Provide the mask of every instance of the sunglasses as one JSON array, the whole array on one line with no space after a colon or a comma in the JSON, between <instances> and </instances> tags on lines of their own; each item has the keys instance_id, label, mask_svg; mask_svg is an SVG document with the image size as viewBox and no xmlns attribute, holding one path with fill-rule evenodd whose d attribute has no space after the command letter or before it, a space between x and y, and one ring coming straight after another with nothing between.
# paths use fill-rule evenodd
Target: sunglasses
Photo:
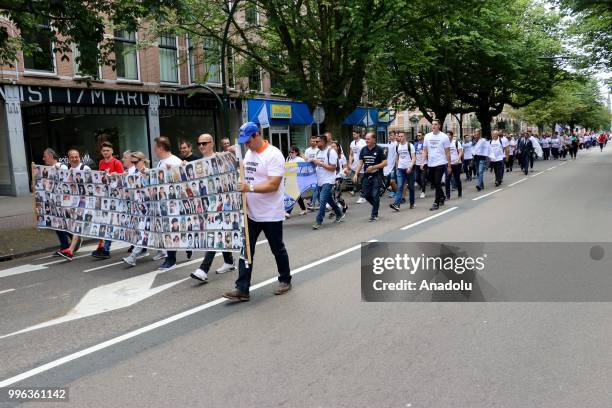
<instances>
[{"instance_id":1,"label":"sunglasses","mask_svg":"<svg viewBox=\"0 0 612 408\"><path fill-rule=\"evenodd\" d=\"M206 145L213 142L207 141L205 142L200 142L196 143L200 146L202 145Z\"/></svg>"},{"instance_id":2,"label":"sunglasses","mask_svg":"<svg viewBox=\"0 0 612 408\"><path fill-rule=\"evenodd\" d=\"M135 160L137 161L132 160L131 163L136 164L137 164L141 161L139 160Z\"/></svg>"}]
</instances>

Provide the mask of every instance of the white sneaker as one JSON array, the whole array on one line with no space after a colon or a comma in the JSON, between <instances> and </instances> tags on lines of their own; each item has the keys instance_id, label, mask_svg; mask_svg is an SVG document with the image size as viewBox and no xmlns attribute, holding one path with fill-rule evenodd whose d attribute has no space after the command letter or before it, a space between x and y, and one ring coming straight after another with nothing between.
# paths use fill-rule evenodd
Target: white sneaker
<instances>
[{"instance_id":1,"label":"white sneaker","mask_svg":"<svg viewBox=\"0 0 612 408\"><path fill-rule=\"evenodd\" d=\"M422 191L419 197L422 199L425 198L425 193L423 192Z\"/></svg>"},{"instance_id":2,"label":"white sneaker","mask_svg":"<svg viewBox=\"0 0 612 408\"><path fill-rule=\"evenodd\" d=\"M195 272L191 273L191 275L190 276L195 279L203 282L207 282L208 280L208 278L207 273L200 269L197 269Z\"/></svg>"},{"instance_id":3,"label":"white sneaker","mask_svg":"<svg viewBox=\"0 0 612 408\"><path fill-rule=\"evenodd\" d=\"M149 255L149 252L147 251L143 251L137 255L137 258L141 258L145 257Z\"/></svg>"},{"instance_id":4,"label":"white sneaker","mask_svg":"<svg viewBox=\"0 0 612 408\"><path fill-rule=\"evenodd\" d=\"M136 266L136 258L131 255L127 257L125 257L121 260L127 264L133 267L134 266Z\"/></svg>"},{"instance_id":5,"label":"white sneaker","mask_svg":"<svg viewBox=\"0 0 612 408\"><path fill-rule=\"evenodd\" d=\"M331 211L332 209L332 208L328 202L326 205L326 209L327 211Z\"/></svg>"},{"instance_id":6,"label":"white sneaker","mask_svg":"<svg viewBox=\"0 0 612 408\"><path fill-rule=\"evenodd\" d=\"M157 261L163 259L167 257L167 255L166 251L158 251L154 257L153 258L154 261Z\"/></svg>"},{"instance_id":7,"label":"white sneaker","mask_svg":"<svg viewBox=\"0 0 612 408\"><path fill-rule=\"evenodd\" d=\"M358 204L360 204L366 202L366 199L362 197L361 197L355 202Z\"/></svg>"},{"instance_id":8,"label":"white sneaker","mask_svg":"<svg viewBox=\"0 0 612 408\"><path fill-rule=\"evenodd\" d=\"M225 273L229 271L235 270L237 268L232 264L230 264L224 263L221 267L216 270L217 275L218 274L222 274Z\"/></svg>"}]
</instances>

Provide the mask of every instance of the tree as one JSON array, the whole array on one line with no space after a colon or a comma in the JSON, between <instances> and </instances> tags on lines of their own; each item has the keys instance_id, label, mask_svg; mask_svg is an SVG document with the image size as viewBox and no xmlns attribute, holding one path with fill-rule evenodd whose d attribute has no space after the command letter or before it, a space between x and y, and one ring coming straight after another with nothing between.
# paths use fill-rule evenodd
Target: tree
<instances>
[{"instance_id":1,"label":"tree","mask_svg":"<svg viewBox=\"0 0 612 408\"><path fill-rule=\"evenodd\" d=\"M400 0L379 1L375 0L250 0L242 1L239 8L246 21L229 15L229 4L224 0L183 0L183 14L178 14L172 20L176 29L188 33L195 42L208 38L223 39L224 22L230 19L229 47L243 59L239 72L247 72L253 67L263 68L275 82L275 87L282 90L287 97L304 101L311 109L320 104L326 110L326 127L339 136L341 124L345 117L359 105L363 94L365 73L374 56L383 34L396 18L395 14ZM260 19L254 18L253 10L260 12Z\"/></svg>"},{"instance_id":2,"label":"tree","mask_svg":"<svg viewBox=\"0 0 612 408\"><path fill-rule=\"evenodd\" d=\"M0 65L7 65L12 67L20 51L27 55L31 55L38 45L28 40L33 33L53 43L53 51L63 54L62 58L68 58L65 54L70 52L74 43L78 47L80 56L76 60L81 65L82 73L93 77L97 76L97 65L114 64L113 51L114 40L104 38L105 26L109 24L113 27L135 31L139 23L139 19L148 16L163 17L168 9L176 9L179 4L177 0L106 0L90 1L68 0L0 0L0 11L22 34L18 37L12 34L8 26L0 25ZM40 30L40 24L50 27L50 30Z\"/></svg>"},{"instance_id":3,"label":"tree","mask_svg":"<svg viewBox=\"0 0 612 408\"><path fill-rule=\"evenodd\" d=\"M593 65L609 69L612 65L612 3L608 0L559 0L558 2L565 11L569 12L573 19L573 23L571 27L571 33L578 37L578 42L576 47L584 51L587 56L586 65Z\"/></svg>"},{"instance_id":4,"label":"tree","mask_svg":"<svg viewBox=\"0 0 612 408\"><path fill-rule=\"evenodd\" d=\"M572 80L564 81L554 86L552 94L528 105L517 112L518 117L536 125L541 128L549 125L553 130L555 124L569 125L573 129L577 125L596 130L608 128L610 121L610 115L604 102L601 98L597 81L591 78L578 78Z\"/></svg>"}]
</instances>

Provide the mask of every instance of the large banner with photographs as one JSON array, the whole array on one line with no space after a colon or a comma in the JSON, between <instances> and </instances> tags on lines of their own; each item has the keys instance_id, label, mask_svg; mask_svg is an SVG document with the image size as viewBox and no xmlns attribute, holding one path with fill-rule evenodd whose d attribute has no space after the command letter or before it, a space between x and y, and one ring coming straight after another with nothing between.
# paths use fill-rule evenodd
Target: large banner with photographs
<instances>
[{"instance_id":1,"label":"large banner with photographs","mask_svg":"<svg viewBox=\"0 0 612 408\"><path fill-rule=\"evenodd\" d=\"M237 252L242 250L244 239L244 222L241 193L236 190L239 177L237 158L231 153L220 153L213 157L194 161L182 166L152 169L134 175L118 174L108 174L103 171L89 171L34 165L36 211L38 227L65 231L79 236L126 242L136 246L160 249L185 250L219 250Z\"/></svg>"}]
</instances>

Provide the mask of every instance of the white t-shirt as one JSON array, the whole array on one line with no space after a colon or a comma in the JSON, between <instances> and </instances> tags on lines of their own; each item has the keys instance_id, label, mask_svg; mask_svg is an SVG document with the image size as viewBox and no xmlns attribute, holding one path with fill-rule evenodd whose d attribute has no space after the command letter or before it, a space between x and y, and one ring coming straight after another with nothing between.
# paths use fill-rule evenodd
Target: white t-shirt
<instances>
[{"instance_id":1,"label":"white t-shirt","mask_svg":"<svg viewBox=\"0 0 612 408\"><path fill-rule=\"evenodd\" d=\"M450 142L449 148L450 147L451 160L451 164L457 164L461 163L461 161L459 157L460 153L463 149L462 144L457 141L457 139L455 139Z\"/></svg>"},{"instance_id":2,"label":"white t-shirt","mask_svg":"<svg viewBox=\"0 0 612 408\"><path fill-rule=\"evenodd\" d=\"M305 162L305 161L302 157L298 156L297 156L293 158L289 157L287 160L287 162L297 162L295 163Z\"/></svg>"},{"instance_id":3,"label":"white t-shirt","mask_svg":"<svg viewBox=\"0 0 612 408\"><path fill-rule=\"evenodd\" d=\"M550 147L559 149L558 148L560 147L560 139L558 138L552 138L550 141Z\"/></svg>"},{"instance_id":4,"label":"white t-shirt","mask_svg":"<svg viewBox=\"0 0 612 408\"><path fill-rule=\"evenodd\" d=\"M423 158L423 141L419 141L417 140L414 145L416 156L417 156L415 165L417 166L421 166L423 164L427 164L427 160Z\"/></svg>"},{"instance_id":5,"label":"white t-shirt","mask_svg":"<svg viewBox=\"0 0 612 408\"><path fill-rule=\"evenodd\" d=\"M512 156L514 155L514 151L516 150L517 146L517 142L514 138L509 141L509 155Z\"/></svg>"},{"instance_id":6,"label":"white t-shirt","mask_svg":"<svg viewBox=\"0 0 612 408\"><path fill-rule=\"evenodd\" d=\"M336 179L341 178L344 176L343 170L346 165L347 165L347 161L346 156L342 153L339 159L340 165L336 173Z\"/></svg>"},{"instance_id":7,"label":"white t-shirt","mask_svg":"<svg viewBox=\"0 0 612 408\"><path fill-rule=\"evenodd\" d=\"M396 150L398 143L395 141L388 143L387 162L387 164L383 170L383 174L386 176L392 172L395 166L395 163L397 155L397 150Z\"/></svg>"},{"instance_id":8,"label":"white t-shirt","mask_svg":"<svg viewBox=\"0 0 612 408\"><path fill-rule=\"evenodd\" d=\"M166 167L166 165L170 165L172 167L176 166L180 166L182 164L182 160L176 156L175 155L171 155L166 158L159 161L157 167L158 168Z\"/></svg>"},{"instance_id":9,"label":"white t-shirt","mask_svg":"<svg viewBox=\"0 0 612 408\"><path fill-rule=\"evenodd\" d=\"M482 156L489 157L490 155L490 146L489 142L485 139L481 137L477 142L472 148L472 154L475 156Z\"/></svg>"},{"instance_id":10,"label":"white t-shirt","mask_svg":"<svg viewBox=\"0 0 612 408\"><path fill-rule=\"evenodd\" d=\"M550 137L546 137L542 139L542 147L545 148L549 148L551 144L552 138Z\"/></svg>"},{"instance_id":11,"label":"white t-shirt","mask_svg":"<svg viewBox=\"0 0 612 408\"><path fill-rule=\"evenodd\" d=\"M317 181L317 185L321 186L325 184L334 184L336 177L336 169L328 170L321 166L316 166ZM320 161L325 164L331 164L337 166L338 162L338 157L336 151L328 146L328 147L323 150L320 150L317 154L316 159Z\"/></svg>"},{"instance_id":12,"label":"white t-shirt","mask_svg":"<svg viewBox=\"0 0 612 408\"><path fill-rule=\"evenodd\" d=\"M350 145L350 149L353 155L353 161L351 165L351 170L354 170L353 171L357 168L357 164L359 163L360 152L362 148L366 146L366 143L364 139L358 138L360 139L351 141ZM363 165L362 168L360 172L363 173L364 171Z\"/></svg>"},{"instance_id":13,"label":"white t-shirt","mask_svg":"<svg viewBox=\"0 0 612 408\"><path fill-rule=\"evenodd\" d=\"M278 177L283 177L285 172L285 167L284 158L280 150L266 141L262 151L258 152L254 152L249 149L246 153L244 158L245 174L245 181L250 184L258 184L267 181L269 176ZM284 183L281 182L278 190L270 193L261 193L247 192L246 195L248 217L254 221L263 222L268 222L283 221L285 218L284 199Z\"/></svg>"},{"instance_id":14,"label":"white t-shirt","mask_svg":"<svg viewBox=\"0 0 612 408\"><path fill-rule=\"evenodd\" d=\"M409 142L404 143L406 144L401 144L401 143L397 145L398 161L397 165L398 169L411 169L413 166L412 161L416 154L414 146Z\"/></svg>"},{"instance_id":15,"label":"white t-shirt","mask_svg":"<svg viewBox=\"0 0 612 408\"><path fill-rule=\"evenodd\" d=\"M490 142L491 152L490 157L491 161L496 162L498 162L504 159L505 157L503 145L501 140L497 139L498 140L491 140Z\"/></svg>"},{"instance_id":16,"label":"white t-shirt","mask_svg":"<svg viewBox=\"0 0 612 408\"><path fill-rule=\"evenodd\" d=\"M317 152L319 151L318 147L309 147L305 150L304 154L306 161L310 162L311 161L316 158Z\"/></svg>"},{"instance_id":17,"label":"white t-shirt","mask_svg":"<svg viewBox=\"0 0 612 408\"><path fill-rule=\"evenodd\" d=\"M76 171L89 171L91 170L90 167L82 163L81 163L76 167L72 167L72 165L70 165L70 168L75 170Z\"/></svg>"},{"instance_id":18,"label":"white t-shirt","mask_svg":"<svg viewBox=\"0 0 612 408\"><path fill-rule=\"evenodd\" d=\"M438 132L437 134L430 132L425 136L424 141L424 147L427 148L428 154L428 167L434 167L448 164L445 152L445 148L450 148L450 141L448 135L442 132Z\"/></svg>"},{"instance_id":19,"label":"white t-shirt","mask_svg":"<svg viewBox=\"0 0 612 408\"><path fill-rule=\"evenodd\" d=\"M138 173L137 167L135 166L133 166L127 169L127 174L129 175L133 175L137 173Z\"/></svg>"},{"instance_id":20,"label":"white t-shirt","mask_svg":"<svg viewBox=\"0 0 612 408\"><path fill-rule=\"evenodd\" d=\"M505 148L509 145L509 141L507 137L505 136L504 136L499 139L500 141L501 139L502 147Z\"/></svg>"},{"instance_id":21,"label":"white t-shirt","mask_svg":"<svg viewBox=\"0 0 612 408\"><path fill-rule=\"evenodd\" d=\"M462 143L462 147L464 152L464 157L463 155L464 160L469 160L473 159L472 150L472 145L471 140L470 142L466 142Z\"/></svg>"}]
</instances>

